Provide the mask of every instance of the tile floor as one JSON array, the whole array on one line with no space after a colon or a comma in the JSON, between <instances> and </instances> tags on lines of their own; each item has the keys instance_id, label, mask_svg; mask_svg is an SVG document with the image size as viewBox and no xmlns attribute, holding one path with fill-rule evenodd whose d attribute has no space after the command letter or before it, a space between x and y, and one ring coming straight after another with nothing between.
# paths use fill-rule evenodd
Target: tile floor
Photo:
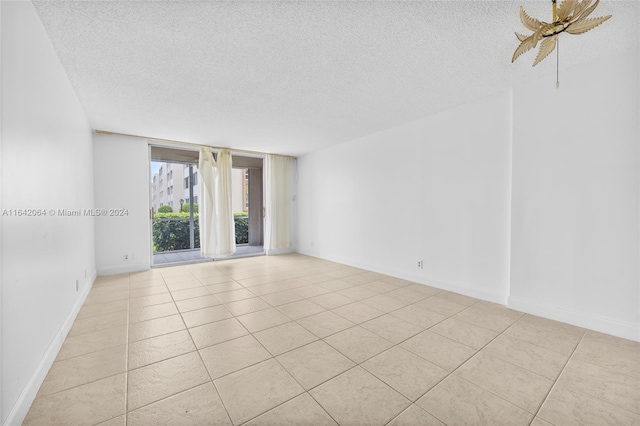
<instances>
[{"instance_id":1,"label":"tile floor","mask_svg":"<svg viewBox=\"0 0 640 426\"><path fill-rule=\"evenodd\" d=\"M237 259L156 269L146 272L98 278L25 420L26 425L100 424L105 425L241 425L445 425L640 425L640 343L614 337L510 310L504 307L438 289L302 255Z\"/></svg>"}]
</instances>

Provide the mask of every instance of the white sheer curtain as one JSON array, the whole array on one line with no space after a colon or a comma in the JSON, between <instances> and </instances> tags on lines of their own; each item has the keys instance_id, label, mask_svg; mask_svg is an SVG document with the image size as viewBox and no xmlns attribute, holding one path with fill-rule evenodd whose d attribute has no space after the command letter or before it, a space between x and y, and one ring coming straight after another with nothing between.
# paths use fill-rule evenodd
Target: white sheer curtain
<instances>
[{"instance_id":1,"label":"white sheer curtain","mask_svg":"<svg viewBox=\"0 0 640 426\"><path fill-rule=\"evenodd\" d=\"M266 192L265 197L265 237L264 246L266 255L284 253L291 251L290 230L290 201L291 197L290 178L290 158L276 155L267 155L265 161L265 188Z\"/></svg>"},{"instance_id":2,"label":"white sheer curtain","mask_svg":"<svg viewBox=\"0 0 640 426\"><path fill-rule=\"evenodd\" d=\"M235 227L232 206L232 162L230 150L222 149L217 153L217 162L213 156L211 149L206 146L200 149L199 166L200 179L199 184L199 219L201 255L205 257L219 258L231 255L235 252Z\"/></svg>"}]
</instances>

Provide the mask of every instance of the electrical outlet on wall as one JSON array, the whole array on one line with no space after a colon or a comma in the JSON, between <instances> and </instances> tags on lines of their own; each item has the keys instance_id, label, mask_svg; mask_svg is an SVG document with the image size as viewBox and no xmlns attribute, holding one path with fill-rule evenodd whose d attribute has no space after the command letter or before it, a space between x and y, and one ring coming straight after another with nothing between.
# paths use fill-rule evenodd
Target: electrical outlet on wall
<instances>
[{"instance_id":1,"label":"electrical outlet on wall","mask_svg":"<svg viewBox=\"0 0 640 426\"><path fill-rule=\"evenodd\" d=\"M423 262L422 260L418 260L417 263L417 268L419 269L423 269Z\"/></svg>"}]
</instances>

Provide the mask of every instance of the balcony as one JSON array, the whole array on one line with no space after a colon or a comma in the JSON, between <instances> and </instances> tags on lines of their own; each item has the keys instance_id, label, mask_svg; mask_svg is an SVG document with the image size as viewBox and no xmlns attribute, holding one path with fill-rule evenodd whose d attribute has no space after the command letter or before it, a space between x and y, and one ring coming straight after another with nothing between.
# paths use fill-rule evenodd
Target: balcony
<instances>
[{"instance_id":1,"label":"balcony","mask_svg":"<svg viewBox=\"0 0 640 426\"><path fill-rule=\"evenodd\" d=\"M193 222L194 230L192 243L190 233L189 216L185 213L159 213L153 220L152 229L154 265L183 262L203 261L207 259L200 256L199 218L195 216ZM248 245L249 222L247 216L235 217L236 252L232 257L239 257L263 253L263 245Z\"/></svg>"}]
</instances>

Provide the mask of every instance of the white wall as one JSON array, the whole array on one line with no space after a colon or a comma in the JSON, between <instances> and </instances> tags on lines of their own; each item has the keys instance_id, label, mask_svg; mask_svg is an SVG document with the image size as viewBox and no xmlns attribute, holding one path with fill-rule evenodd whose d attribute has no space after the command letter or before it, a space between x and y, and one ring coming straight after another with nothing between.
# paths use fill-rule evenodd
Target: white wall
<instances>
[{"instance_id":1,"label":"white wall","mask_svg":"<svg viewBox=\"0 0 640 426\"><path fill-rule=\"evenodd\" d=\"M519 309L640 341L639 268L640 221L639 198L640 185L639 170L639 56L637 50L610 57L561 73L561 88L556 90L553 76L514 89L514 120L511 305Z\"/></svg>"},{"instance_id":2,"label":"white wall","mask_svg":"<svg viewBox=\"0 0 640 426\"><path fill-rule=\"evenodd\" d=\"M36 13L30 2L1 2L2 77L1 92L2 115L1 192L3 209L87 209L93 207L93 159L90 126ZM48 215L36 217L2 216L1 303L2 350L1 355L2 382L0 424L20 424L27 411L95 277L94 236L94 220L90 217L64 217ZM76 291L76 279L80 287Z\"/></svg>"},{"instance_id":3,"label":"white wall","mask_svg":"<svg viewBox=\"0 0 640 426\"><path fill-rule=\"evenodd\" d=\"M151 244L149 210L150 176L149 147L145 139L115 135L94 134L95 202L96 208L111 209L127 209L127 216L113 216L97 217L95 223L96 253L96 265L99 275L115 274L149 269L151 260ZM174 184L177 177L174 172ZM128 260L123 259L126 253Z\"/></svg>"},{"instance_id":4,"label":"white wall","mask_svg":"<svg viewBox=\"0 0 640 426\"><path fill-rule=\"evenodd\" d=\"M466 105L298 158L297 248L300 252L407 278L481 298L505 303L508 295L511 126L511 92L507 92ZM417 260L424 260L424 270L417 269Z\"/></svg>"}]
</instances>

